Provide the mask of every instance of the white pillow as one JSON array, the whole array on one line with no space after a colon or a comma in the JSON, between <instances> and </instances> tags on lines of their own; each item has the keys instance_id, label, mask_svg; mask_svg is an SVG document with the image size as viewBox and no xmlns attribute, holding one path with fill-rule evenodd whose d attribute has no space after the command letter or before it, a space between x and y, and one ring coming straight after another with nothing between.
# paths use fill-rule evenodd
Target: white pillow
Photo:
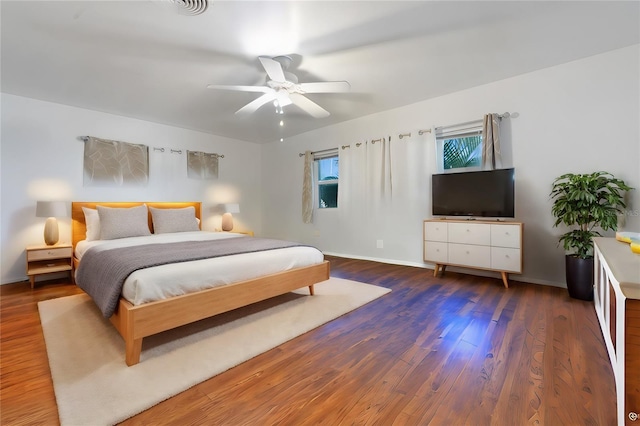
<instances>
[{"instance_id":1,"label":"white pillow","mask_svg":"<svg viewBox=\"0 0 640 426\"><path fill-rule=\"evenodd\" d=\"M104 240L130 237L151 235L148 225L148 212L146 204L137 207L125 208L112 208L101 206L97 206L98 213L100 218L100 239Z\"/></svg>"},{"instance_id":2,"label":"white pillow","mask_svg":"<svg viewBox=\"0 0 640 426\"><path fill-rule=\"evenodd\" d=\"M86 235L85 237L86 241L92 241L100 239L100 220L98 212L96 209L82 207L83 212L84 212L86 228Z\"/></svg>"},{"instance_id":3,"label":"white pillow","mask_svg":"<svg viewBox=\"0 0 640 426\"><path fill-rule=\"evenodd\" d=\"M186 208L166 209L149 207L152 216L153 228L154 234L180 232L199 231L199 223L195 215L195 208L191 206Z\"/></svg>"}]
</instances>

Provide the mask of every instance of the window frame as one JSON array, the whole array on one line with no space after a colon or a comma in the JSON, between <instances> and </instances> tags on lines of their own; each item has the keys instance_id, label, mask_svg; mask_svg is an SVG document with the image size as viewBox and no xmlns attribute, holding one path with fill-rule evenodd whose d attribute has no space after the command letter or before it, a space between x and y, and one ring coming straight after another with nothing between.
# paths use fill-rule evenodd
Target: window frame
<instances>
[{"instance_id":1,"label":"window frame","mask_svg":"<svg viewBox=\"0 0 640 426\"><path fill-rule=\"evenodd\" d=\"M484 142L483 127L483 120L477 120L456 125L436 128L435 136L436 162L436 168L438 173L454 173L464 171L477 171L482 170L482 151ZM450 140L467 138L480 135L481 139L479 146L474 149L474 153L479 148L479 154L473 158L480 158L480 165L476 166L460 167L445 169L444 147L446 142Z\"/></svg>"}]
</instances>

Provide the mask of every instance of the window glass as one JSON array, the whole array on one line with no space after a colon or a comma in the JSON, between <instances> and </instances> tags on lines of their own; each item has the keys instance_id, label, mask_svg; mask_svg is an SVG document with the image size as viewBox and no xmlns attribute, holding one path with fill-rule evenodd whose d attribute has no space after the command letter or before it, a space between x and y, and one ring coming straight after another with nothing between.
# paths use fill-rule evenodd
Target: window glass
<instances>
[{"instance_id":1,"label":"window glass","mask_svg":"<svg viewBox=\"0 0 640 426\"><path fill-rule=\"evenodd\" d=\"M338 191L339 169L339 159L336 155L335 157L323 158L316 160L317 167L318 191L318 208L336 208L338 205Z\"/></svg>"},{"instance_id":2,"label":"window glass","mask_svg":"<svg viewBox=\"0 0 640 426\"><path fill-rule=\"evenodd\" d=\"M465 171L480 170L482 165L482 146L483 140L482 129L482 120L469 122L451 126L436 128L436 148L437 168L439 173L458 170Z\"/></svg>"},{"instance_id":3,"label":"window glass","mask_svg":"<svg viewBox=\"0 0 640 426\"><path fill-rule=\"evenodd\" d=\"M482 152L482 135L448 139L443 140L443 169L446 170L460 168L466 168L473 167L478 168L481 166Z\"/></svg>"}]
</instances>

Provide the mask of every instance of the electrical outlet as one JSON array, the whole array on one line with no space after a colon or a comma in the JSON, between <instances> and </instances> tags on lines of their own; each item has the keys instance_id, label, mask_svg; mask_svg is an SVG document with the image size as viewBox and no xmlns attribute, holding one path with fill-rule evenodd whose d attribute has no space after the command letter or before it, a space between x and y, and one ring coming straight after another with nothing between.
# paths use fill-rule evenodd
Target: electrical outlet
<instances>
[{"instance_id":1,"label":"electrical outlet","mask_svg":"<svg viewBox=\"0 0 640 426\"><path fill-rule=\"evenodd\" d=\"M383 247L383 240L380 240L380 239L376 241L376 246L378 249L382 249Z\"/></svg>"}]
</instances>

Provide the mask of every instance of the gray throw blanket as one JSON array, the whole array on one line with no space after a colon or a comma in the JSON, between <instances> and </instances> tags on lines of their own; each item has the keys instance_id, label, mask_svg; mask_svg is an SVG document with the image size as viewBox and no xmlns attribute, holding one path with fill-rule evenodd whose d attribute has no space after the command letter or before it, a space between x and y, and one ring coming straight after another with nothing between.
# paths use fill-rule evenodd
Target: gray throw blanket
<instances>
[{"instance_id":1,"label":"gray throw blanket","mask_svg":"<svg viewBox=\"0 0 640 426\"><path fill-rule=\"evenodd\" d=\"M75 276L77 285L90 295L103 314L105 318L111 317L116 310L124 282L129 275L136 270L172 263L177 263L236 254L248 253L304 245L297 243L278 240L248 237L207 241L194 241L124 247L100 251L89 249L83 256Z\"/></svg>"}]
</instances>

